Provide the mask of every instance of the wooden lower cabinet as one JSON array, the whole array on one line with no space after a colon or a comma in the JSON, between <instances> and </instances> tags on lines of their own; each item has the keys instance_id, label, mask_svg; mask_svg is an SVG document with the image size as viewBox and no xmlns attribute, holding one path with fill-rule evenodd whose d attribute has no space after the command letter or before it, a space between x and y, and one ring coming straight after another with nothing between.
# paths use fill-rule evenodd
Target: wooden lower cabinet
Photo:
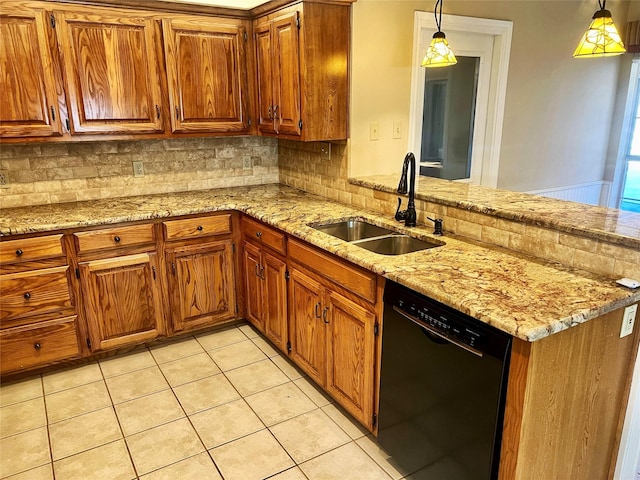
<instances>
[{"instance_id":1,"label":"wooden lower cabinet","mask_svg":"<svg viewBox=\"0 0 640 480\"><path fill-rule=\"evenodd\" d=\"M79 263L80 281L92 351L109 349L131 344L141 343L152 339L163 333L162 312L156 253L143 253Z\"/></svg>"},{"instance_id":2,"label":"wooden lower cabinet","mask_svg":"<svg viewBox=\"0 0 640 480\"><path fill-rule=\"evenodd\" d=\"M369 429L373 429L376 328L376 317L374 313L339 293L319 280L315 279L312 273L293 268L290 275L289 298L289 331L291 346L291 357L308 375L331 394L344 408Z\"/></svg>"},{"instance_id":3,"label":"wooden lower cabinet","mask_svg":"<svg viewBox=\"0 0 640 480\"><path fill-rule=\"evenodd\" d=\"M243 264L244 272L246 303L246 315L248 320L262 332L278 347L285 352L287 348L287 282L286 278L287 270L286 262L274 255L270 254L251 242L245 241L243 245L244 258Z\"/></svg>"},{"instance_id":4,"label":"wooden lower cabinet","mask_svg":"<svg viewBox=\"0 0 640 480\"><path fill-rule=\"evenodd\" d=\"M375 357L376 315L339 294L330 290L327 295L328 309L328 323L325 324L327 341L327 370L326 389L348 411L366 425L371 426L373 413L374 385L374 373Z\"/></svg>"},{"instance_id":5,"label":"wooden lower cabinet","mask_svg":"<svg viewBox=\"0 0 640 480\"><path fill-rule=\"evenodd\" d=\"M53 320L45 321L32 325L0 331L0 363L3 373L25 370L57 361L66 360L80 356L80 351L77 335L76 316Z\"/></svg>"},{"instance_id":6,"label":"wooden lower cabinet","mask_svg":"<svg viewBox=\"0 0 640 480\"><path fill-rule=\"evenodd\" d=\"M231 239L227 239L199 244L175 247L171 247L166 250L171 322L175 332L182 331L214 324L218 322L235 318L236 311L235 279L233 265L233 244Z\"/></svg>"},{"instance_id":7,"label":"wooden lower cabinet","mask_svg":"<svg viewBox=\"0 0 640 480\"><path fill-rule=\"evenodd\" d=\"M315 381L323 387L325 384L326 374L325 331L323 319L323 288L321 284L301 271L293 268L290 275L289 298L289 334L291 345L291 359Z\"/></svg>"}]
</instances>

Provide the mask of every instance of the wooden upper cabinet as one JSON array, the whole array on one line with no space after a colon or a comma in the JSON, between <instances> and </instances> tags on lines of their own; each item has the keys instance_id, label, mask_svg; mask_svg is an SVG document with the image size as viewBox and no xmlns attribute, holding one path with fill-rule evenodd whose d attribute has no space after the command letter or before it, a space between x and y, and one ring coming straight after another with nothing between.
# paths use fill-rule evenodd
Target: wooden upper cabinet
<instances>
[{"instance_id":1,"label":"wooden upper cabinet","mask_svg":"<svg viewBox=\"0 0 640 480\"><path fill-rule=\"evenodd\" d=\"M192 17L183 19L163 19L163 27L172 131L181 133L198 132L247 132L249 128L247 111L248 91L245 44L247 40L247 24L243 21L215 20L198 17Z\"/></svg>"},{"instance_id":2,"label":"wooden upper cabinet","mask_svg":"<svg viewBox=\"0 0 640 480\"><path fill-rule=\"evenodd\" d=\"M46 137L62 135L54 63L48 35L49 29L49 15L43 10L33 10L16 6L0 5L0 93L0 138L23 137Z\"/></svg>"},{"instance_id":3,"label":"wooden upper cabinet","mask_svg":"<svg viewBox=\"0 0 640 480\"><path fill-rule=\"evenodd\" d=\"M75 11L63 11L55 14L58 39L62 52L65 82L68 98L72 134L128 134L161 132L163 128L161 109L162 104L160 70L156 49L155 23L150 17L140 16L137 12L106 10L95 8L93 12Z\"/></svg>"},{"instance_id":4,"label":"wooden upper cabinet","mask_svg":"<svg viewBox=\"0 0 640 480\"><path fill-rule=\"evenodd\" d=\"M314 2L303 2L261 17L254 21L254 27L257 73L259 128L260 133L305 141L338 140L348 137L348 63L350 43L350 5L326 4Z\"/></svg>"},{"instance_id":5,"label":"wooden upper cabinet","mask_svg":"<svg viewBox=\"0 0 640 480\"><path fill-rule=\"evenodd\" d=\"M272 133L299 136L301 132L300 89L299 34L298 28L299 20L298 11L293 11L269 21L260 20L255 27L257 72L258 84L259 129L264 133Z\"/></svg>"},{"instance_id":6,"label":"wooden upper cabinet","mask_svg":"<svg viewBox=\"0 0 640 480\"><path fill-rule=\"evenodd\" d=\"M273 114L274 96L273 90L271 24L267 22L255 24L254 28L256 55L256 65L258 90L257 103L258 119L257 117L259 131L263 133L277 133Z\"/></svg>"}]
</instances>

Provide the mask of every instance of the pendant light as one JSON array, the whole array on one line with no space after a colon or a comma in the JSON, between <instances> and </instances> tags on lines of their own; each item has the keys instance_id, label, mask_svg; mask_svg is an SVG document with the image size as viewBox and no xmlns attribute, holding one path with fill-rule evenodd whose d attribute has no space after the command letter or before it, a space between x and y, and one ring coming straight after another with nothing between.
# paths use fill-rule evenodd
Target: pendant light
<instances>
[{"instance_id":1,"label":"pendant light","mask_svg":"<svg viewBox=\"0 0 640 480\"><path fill-rule=\"evenodd\" d=\"M421 66L429 68L436 67L443 67L457 64L457 60L448 43L444 34L441 30L442 4L444 0L437 0L434 9L434 13L437 29L422 61Z\"/></svg>"},{"instance_id":2,"label":"pendant light","mask_svg":"<svg viewBox=\"0 0 640 480\"><path fill-rule=\"evenodd\" d=\"M611 12L605 9L606 0L598 0L600 10L596 11L590 25L579 44L573 55L574 58L589 58L618 55L627 52L611 16Z\"/></svg>"}]
</instances>

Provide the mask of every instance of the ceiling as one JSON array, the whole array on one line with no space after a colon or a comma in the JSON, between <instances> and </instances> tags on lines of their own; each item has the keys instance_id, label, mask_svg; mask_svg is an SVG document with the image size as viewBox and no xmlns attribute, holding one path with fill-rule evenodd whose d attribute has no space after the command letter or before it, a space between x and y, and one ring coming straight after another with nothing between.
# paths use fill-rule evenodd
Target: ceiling
<instances>
[{"instance_id":1,"label":"ceiling","mask_svg":"<svg viewBox=\"0 0 640 480\"><path fill-rule=\"evenodd\" d=\"M173 3L198 4L201 5L225 7L240 9L244 9L248 10L260 5L264 4L268 2L268 0L161 0L164 1L169 1Z\"/></svg>"}]
</instances>

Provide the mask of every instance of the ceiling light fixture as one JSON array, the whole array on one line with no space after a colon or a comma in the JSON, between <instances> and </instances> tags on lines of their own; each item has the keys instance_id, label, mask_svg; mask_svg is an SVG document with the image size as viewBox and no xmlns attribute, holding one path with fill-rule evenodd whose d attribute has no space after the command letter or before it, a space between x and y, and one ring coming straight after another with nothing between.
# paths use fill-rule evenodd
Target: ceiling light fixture
<instances>
[{"instance_id":1,"label":"ceiling light fixture","mask_svg":"<svg viewBox=\"0 0 640 480\"><path fill-rule=\"evenodd\" d=\"M422 67L432 68L433 67L443 67L457 64L457 60L446 39L445 35L441 30L442 4L444 0L436 0L434 11L435 21L437 28L437 32L434 33L431 43L427 49L425 56L421 64Z\"/></svg>"},{"instance_id":2,"label":"ceiling light fixture","mask_svg":"<svg viewBox=\"0 0 640 480\"><path fill-rule=\"evenodd\" d=\"M593 16L593 19L573 55L574 58L588 58L618 55L627 52L611 16L611 12L605 9L606 0L597 0L600 8Z\"/></svg>"}]
</instances>

